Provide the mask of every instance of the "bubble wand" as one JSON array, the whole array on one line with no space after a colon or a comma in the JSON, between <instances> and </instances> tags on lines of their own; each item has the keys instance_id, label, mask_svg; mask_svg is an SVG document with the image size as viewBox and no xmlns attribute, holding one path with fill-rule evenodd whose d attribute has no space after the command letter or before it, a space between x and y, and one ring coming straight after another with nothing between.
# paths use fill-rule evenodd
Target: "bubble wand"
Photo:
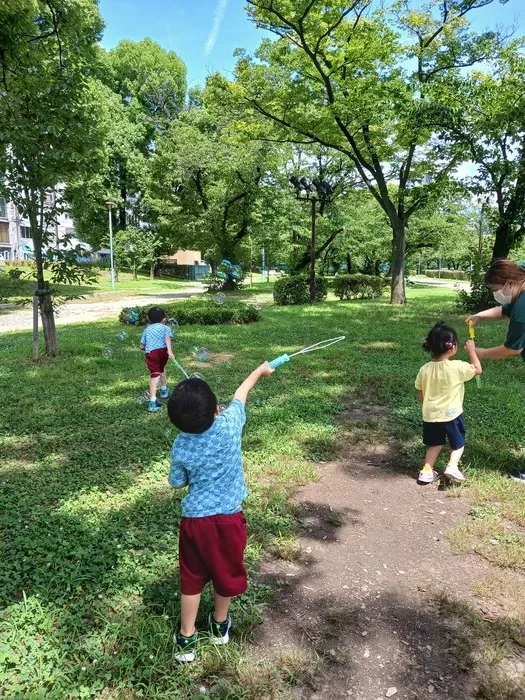
<instances>
[{"instance_id":1,"label":"bubble wand","mask_svg":"<svg viewBox=\"0 0 525 700\"><path fill-rule=\"evenodd\" d=\"M172 360L172 361L177 368L183 373L186 379L190 378L189 377L188 373L186 371L180 363L175 359Z\"/></svg>"},{"instance_id":2,"label":"bubble wand","mask_svg":"<svg viewBox=\"0 0 525 700\"><path fill-rule=\"evenodd\" d=\"M475 329L474 324L472 320L468 320L468 334L470 339L475 340ZM477 374L475 378L477 389L481 388L481 377Z\"/></svg>"},{"instance_id":3,"label":"bubble wand","mask_svg":"<svg viewBox=\"0 0 525 700\"><path fill-rule=\"evenodd\" d=\"M269 362L270 368L275 369L286 363L293 357L318 350L324 349L345 339L345 336L340 336L335 338L329 339L318 343L291 354L284 354Z\"/></svg>"}]
</instances>

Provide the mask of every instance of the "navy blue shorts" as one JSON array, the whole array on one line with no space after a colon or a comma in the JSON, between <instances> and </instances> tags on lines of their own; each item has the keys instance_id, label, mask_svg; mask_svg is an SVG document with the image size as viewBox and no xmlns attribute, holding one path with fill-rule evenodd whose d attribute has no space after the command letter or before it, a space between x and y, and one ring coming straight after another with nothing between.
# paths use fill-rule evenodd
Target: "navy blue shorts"
<instances>
[{"instance_id":1,"label":"navy blue shorts","mask_svg":"<svg viewBox=\"0 0 525 700\"><path fill-rule=\"evenodd\" d=\"M447 440L452 450L457 450L465 445L465 422L464 415L462 414L450 422L423 422L423 441L425 446L429 447L446 445Z\"/></svg>"}]
</instances>

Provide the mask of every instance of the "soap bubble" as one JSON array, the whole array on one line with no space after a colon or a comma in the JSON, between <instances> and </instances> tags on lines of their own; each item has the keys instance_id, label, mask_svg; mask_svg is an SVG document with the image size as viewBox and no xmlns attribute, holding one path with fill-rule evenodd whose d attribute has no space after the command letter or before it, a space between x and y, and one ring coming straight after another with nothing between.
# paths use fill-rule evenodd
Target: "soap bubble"
<instances>
[{"instance_id":1,"label":"soap bubble","mask_svg":"<svg viewBox=\"0 0 525 700\"><path fill-rule=\"evenodd\" d=\"M166 438L171 439L172 437L172 433L170 429L169 428L165 430L164 434Z\"/></svg>"},{"instance_id":2,"label":"soap bubble","mask_svg":"<svg viewBox=\"0 0 525 700\"><path fill-rule=\"evenodd\" d=\"M205 348L200 348L197 354L196 355L196 359L200 362L207 362L209 358L210 354L210 352Z\"/></svg>"},{"instance_id":3,"label":"soap bubble","mask_svg":"<svg viewBox=\"0 0 525 700\"><path fill-rule=\"evenodd\" d=\"M216 304L221 305L225 302L226 298L226 296L224 293L220 292L215 296L214 300Z\"/></svg>"},{"instance_id":4,"label":"soap bubble","mask_svg":"<svg viewBox=\"0 0 525 700\"><path fill-rule=\"evenodd\" d=\"M174 318L169 318L167 322L173 332L176 332L177 331L179 326L178 321Z\"/></svg>"},{"instance_id":5,"label":"soap bubble","mask_svg":"<svg viewBox=\"0 0 525 700\"><path fill-rule=\"evenodd\" d=\"M126 331L122 330L116 336L119 341L124 341L127 339L128 335L128 334Z\"/></svg>"},{"instance_id":6,"label":"soap bubble","mask_svg":"<svg viewBox=\"0 0 525 700\"><path fill-rule=\"evenodd\" d=\"M139 320L139 313L137 310L133 309L128 309L127 314L127 319L130 324L136 324Z\"/></svg>"},{"instance_id":7,"label":"soap bubble","mask_svg":"<svg viewBox=\"0 0 525 700\"><path fill-rule=\"evenodd\" d=\"M194 358L196 358L201 349L197 346L193 346L190 350L190 355Z\"/></svg>"},{"instance_id":8,"label":"soap bubble","mask_svg":"<svg viewBox=\"0 0 525 700\"><path fill-rule=\"evenodd\" d=\"M196 378L199 379L204 380L203 376L199 373L194 373L192 376L192 378Z\"/></svg>"},{"instance_id":9,"label":"soap bubble","mask_svg":"<svg viewBox=\"0 0 525 700\"><path fill-rule=\"evenodd\" d=\"M106 358L108 358L112 357L113 353L113 349L111 347L107 347L102 350L102 356Z\"/></svg>"},{"instance_id":10,"label":"soap bubble","mask_svg":"<svg viewBox=\"0 0 525 700\"><path fill-rule=\"evenodd\" d=\"M227 409L227 404L220 404L218 405L219 411L221 413Z\"/></svg>"}]
</instances>

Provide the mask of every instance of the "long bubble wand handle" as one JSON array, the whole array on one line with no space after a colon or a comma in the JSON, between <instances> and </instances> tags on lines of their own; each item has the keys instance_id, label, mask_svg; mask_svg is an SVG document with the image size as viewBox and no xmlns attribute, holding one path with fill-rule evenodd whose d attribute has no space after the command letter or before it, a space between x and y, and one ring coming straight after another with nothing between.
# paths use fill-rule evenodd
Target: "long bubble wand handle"
<instances>
[{"instance_id":1,"label":"long bubble wand handle","mask_svg":"<svg viewBox=\"0 0 525 700\"><path fill-rule=\"evenodd\" d=\"M284 354L269 362L269 365L273 370L281 366L287 362L293 357L299 355L315 351L324 349L332 345L345 339L345 336L341 336L323 341L302 349L301 350L291 354Z\"/></svg>"},{"instance_id":2,"label":"long bubble wand handle","mask_svg":"<svg viewBox=\"0 0 525 700\"><path fill-rule=\"evenodd\" d=\"M475 330L474 323L470 320L468 323L468 330L469 338L473 340L475 339ZM477 388L479 389L481 386L481 377L477 374L475 378Z\"/></svg>"},{"instance_id":3,"label":"long bubble wand handle","mask_svg":"<svg viewBox=\"0 0 525 700\"><path fill-rule=\"evenodd\" d=\"M175 359L174 358L173 362L176 367L184 374L185 378L189 379L189 375L188 374L181 364Z\"/></svg>"}]
</instances>

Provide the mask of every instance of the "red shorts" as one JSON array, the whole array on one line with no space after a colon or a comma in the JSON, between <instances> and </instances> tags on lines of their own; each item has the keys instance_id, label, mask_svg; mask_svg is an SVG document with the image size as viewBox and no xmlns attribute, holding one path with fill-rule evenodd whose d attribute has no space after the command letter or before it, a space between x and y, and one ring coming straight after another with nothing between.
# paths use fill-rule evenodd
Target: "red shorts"
<instances>
[{"instance_id":1,"label":"red shorts","mask_svg":"<svg viewBox=\"0 0 525 700\"><path fill-rule=\"evenodd\" d=\"M145 355L146 364L150 372L150 377L155 377L163 374L164 370L169 358L167 349L163 348L153 350Z\"/></svg>"},{"instance_id":2,"label":"red shorts","mask_svg":"<svg viewBox=\"0 0 525 700\"><path fill-rule=\"evenodd\" d=\"M179 556L181 592L186 595L194 595L200 593L208 581L212 580L215 591L223 597L237 596L247 590L247 577L243 559L247 538L247 529L246 520L242 511L231 515L218 515L203 517L183 517L180 524L179 543Z\"/></svg>"}]
</instances>

